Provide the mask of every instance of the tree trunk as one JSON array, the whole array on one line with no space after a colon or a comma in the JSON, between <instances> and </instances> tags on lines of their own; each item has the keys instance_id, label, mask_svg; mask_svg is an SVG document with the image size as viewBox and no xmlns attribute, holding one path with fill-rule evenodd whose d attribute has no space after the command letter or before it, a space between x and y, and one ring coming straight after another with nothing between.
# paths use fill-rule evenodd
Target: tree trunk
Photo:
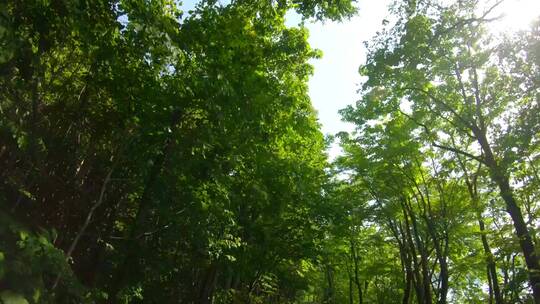
<instances>
[{"instance_id":1,"label":"tree trunk","mask_svg":"<svg viewBox=\"0 0 540 304\"><path fill-rule=\"evenodd\" d=\"M217 279L218 274L218 270L215 265L211 265L206 274L202 283L200 287L198 303L204 304L208 304L212 303L212 295L214 291Z\"/></svg>"},{"instance_id":2,"label":"tree trunk","mask_svg":"<svg viewBox=\"0 0 540 304\"><path fill-rule=\"evenodd\" d=\"M428 256L425 246L419 235L417 221L414 212L409 205L409 213L411 220L412 226L412 230L418 251L420 255L420 262L422 277L422 281L424 297L424 302L427 304L432 304L432 293L431 278L429 273Z\"/></svg>"},{"instance_id":3,"label":"tree trunk","mask_svg":"<svg viewBox=\"0 0 540 304\"><path fill-rule=\"evenodd\" d=\"M407 262L405 269L406 269L406 273L405 286L402 300L402 304L409 304L412 284L413 276L413 275L410 263L410 259L407 259L406 264Z\"/></svg>"},{"instance_id":4,"label":"tree trunk","mask_svg":"<svg viewBox=\"0 0 540 304\"><path fill-rule=\"evenodd\" d=\"M437 302L440 304L446 304L446 300L448 291L448 276L449 276L447 260L442 250L440 242L436 234L435 227L430 215L426 219L427 224L429 233L433 241L435 249L436 257L439 262L440 270L439 276L441 284L439 291L439 298Z\"/></svg>"},{"instance_id":5,"label":"tree trunk","mask_svg":"<svg viewBox=\"0 0 540 304\"><path fill-rule=\"evenodd\" d=\"M333 275L333 271L330 265L328 264L326 265L325 266L325 274L328 286L326 290L323 298L326 303L334 303L334 292Z\"/></svg>"},{"instance_id":6,"label":"tree trunk","mask_svg":"<svg viewBox=\"0 0 540 304\"><path fill-rule=\"evenodd\" d=\"M510 187L509 176L501 171L502 169L497 162L489 145L485 132L476 129L475 134L485 156L485 161L490 173L492 179L497 185L500 191L500 195L506 203L506 210L511 217L526 263L529 273L529 280L535 301L535 303L540 304L540 265L537 257L535 253L535 248L523 217L523 215L514 197L513 189Z\"/></svg>"},{"instance_id":7,"label":"tree trunk","mask_svg":"<svg viewBox=\"0 0 540 304\"><path fill-rule=\"evenodd\" d=\"M171 132L168 138L167 137L160 152L155 158L151 169L146 180L145 185L139 203L138 209L133 223L130 228L128 236L125 256L123 260L119 265L116 276L111 285L109 299L116 299L117 294L124 286L128 274L128 270L137 270L139 265L137 259L139 250L138 246L141 246L141 240L146 228L144 224L151 210L151 196L155 185L166 161L173 147L174 138L173 140L174 131L180 120L181 114L180 110L175 110L172 114L170 126Z\"/></svg>"},{"instance_id":8,"label":"tree trunk","mask_svg":"<svg viewBox=\"0 0 540 304\"><path fill-rule=\"evenodd\" d=\"M425 301L424 289L422 283L423 282L422 277L420 274L420 267L418 264L417 255L416 251L412 237L411 228L409 222L408 214L407 210L403 201L401 201L401 207L403 212L403 216L405 225L405 231L407 243L411 253L411 261L414 267L413 270L414 287L416 294L416 298L419 303L424 303Z\"/></svg>"},{"instance_id":9,"label":"tree trunk","mask_svg":"<svg viewBox=\"0 0 540 304\"><path fill-rule=\"evenodd\" d=\"M390 228L398 244L399 248L402 271L405 275L403 293L402 304L408 304L412 288L413 280L412 262L407 249L406 242L407 242L405 234L401 228L401 223L398 227L391 219L389 223ZM400 234L403 239L400 238Z\"/></svg>"},{"instance_id":10,"label":"tree trunk","mask_svg":"<svg viewBox=\"0 0 540 304\"><path fill-rule=\"evenodd\" d=\"M498 276L497 274L495 261L485 234L485 225L482 219L480 214L478 214L478 219L484 252L486 256L489 279L491 282L491 286L495 300L495 304L503 304L503 299L500 290L498 280Z\"/></svg>"},{"instance_id":11,"label":"tree trunk","mask_svg":"<svg viewBox=\"0 0 540 304\"><path fill-rule=\"evenodd\" d=\"M347 262L347 271L349 287L348 293L349 291L349 304L354 304L353 293L354 295L353 288L353 280L351 274L350 266Z\"/></svg>"},{"instance_id":12,"label":"tree trunk","mask_svg":"<svg viewBox=\"0 0 540 304\"><path fill-rule=\"evenodd\" d=\"M421 177L424 187L425 194L423 193L418 184L414 178L410 178L419 195L413 194L418 204L421 204L422 212L421 216L427 227L427 233L432 240L436 255L436 258L439 264L440 269L439 278L440 287L437 294L438 295L437 304L446 304L446 300L448 291L448 278L449 274L447 260L447 250L443 250L436 226L433 219L432 209L431 206L430 191L424 175L421 173ZM442 194L442 186L437 182L441 197L441 204L443 203ZM447 234L445 234L445 243L448 244ZM419 169L422 165L417 161ZM410 207L411 213L412 211L412 207ZM426 258L427 260L427 253Z\"/></svg>"},{"instance_id":13,"label":"tree trunk","mask_svg":"<svg viewBox=\"0 0 540 304\"><path fill-rule=\"evenodd\" d=\"M353 241L354 240L350 240L351 252L353 258L354 266L354 281L357 288L358 294L359 304L363 304L363 296L362 289L359 277L359 269L358 260L359 258L356 251L356 247Z\"/></svg>"},{"instance_id":14,"label":"tree trunk","mask_svg":"<svg viewBox=\"0 0 540 304\"><path fill-rule=\"evenodd\" d=\"M459 164L465 175L465 180L466 184L472 204L472 208L475 210L481 235L481 240L483 247L486 260L487 272L487 277L489 285L489 303L492 303L495 297L495 304L500 304L504 303L499 287L498 278L495 261L489 245L485 231L485 224L482 218L482 210L484 209L479 206L479 200L477 183L477 179L479 175L482 164L480 163L476 172L472 177L469 173L465 164L457 154Z\"/></svg>"}]
</instances>

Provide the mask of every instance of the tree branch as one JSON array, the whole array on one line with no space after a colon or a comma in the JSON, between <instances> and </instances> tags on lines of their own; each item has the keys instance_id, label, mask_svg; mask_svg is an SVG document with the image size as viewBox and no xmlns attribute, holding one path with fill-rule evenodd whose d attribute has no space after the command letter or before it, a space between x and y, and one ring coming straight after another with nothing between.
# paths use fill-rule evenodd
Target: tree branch
<instances>
[{"instance_id":1,"label":"tree branch","mask_svg":"<svg viewBox=\"0 0 540 304\"><path fill-rule=\"evenodd\" d=\"M473 128L472 124L467 120L464 118L451 107L428 91L419 88L413 87L405 87L402 89L415 91L423 94L430 98L433 101L439 104L454 115L454 116L466 126L472 130Z\"/></svg>"},{"instance_id":2,"label":"tree branch","mask_svg":"<svg viewBox=\"0 0 540 304\"><path fill-rule=\"evenodd\" d=\"M463 155L467 157L475 160L483 164L486 164L486 162L482 157L476 156L467 152L461 150L456 148L444 146L440 145L436 143L432 143L433 146L441 149L453 152L458 154Z\"/></svg>"},{"instance_id":3,"label":"tree branch","mask_svg":"<svg viewBox=\"0 0 540 304\"><path fill-rule=\"evenodd\" d=\"M107 186L110 181L114 168L113 166L108 172L102 185L99 197L95 204L92 206L84 222L72 243L69 248L66 254L66 260L69 260L75 249L82 235L84 234L90 223L93 215L95 211L103 202L104 196ZM61 277L60 273L56 278L52 287L53 291L57 286Z\"/></svg>"}]
</instances>

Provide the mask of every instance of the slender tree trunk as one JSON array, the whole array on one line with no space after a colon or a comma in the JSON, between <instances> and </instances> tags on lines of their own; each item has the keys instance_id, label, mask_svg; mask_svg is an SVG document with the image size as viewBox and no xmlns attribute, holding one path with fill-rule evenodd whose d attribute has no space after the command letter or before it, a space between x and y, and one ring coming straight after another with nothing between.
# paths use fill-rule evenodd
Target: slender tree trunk
<instances>
[{"instance_id":1,"label":"slender tree trunk","mask_svg":"<svg viewBox=\"0 0 540 304\"><path fill-rule=\"evenodd\" d=\"M504 303L499 287L498 278L495 261L485 232L485 224L482 218L482 210L484 209L479 206L479 199L477 181L482 164L479 164L477 171L474 175L470 175L465 164L457 154L458 161L465 176L465 180L469 195L471 199L472 207L475 211L481 235L481 240L483 247L486 260L487 277L489 285L489 302L492 303L495 297L495 304L500 304Z\"/></svg>"},{"instance_id":2,"label":"slender tree trunk","mask_svg":"<svg viewBox=\"0 0 540 304\"><path fill-rule=\"evenodd\" d=\"M486 265L486 271L488 283L488 290L489 300L489 304L492 304L493 302L494 297L493 292L493 287L491 275L490 269L488 265Z\"/></svg>"},{"instance_id":3,"label":"slender tree trunk","mask_svg":"<svg viewBox=\"0 0 540 304\"><path fill-rule=\"evenodd\" d=\"M431 283L429 271L428 261L428 257L425 246L420 237L418 230L416 217L411 207L409 205L409 214L411 219L412 227L412 232L421 258L420 263L421 268L422 278L424 293L424 302L427 304L432 304L432 296Z\"/></svg>"},{"instance_id":4,"label":"slender tree trunk","mask_svg":"<svg viewBox=\"0 0 540 304\"><path fill-rule=\"evenodd\" d=\"M505 261L504 265L501 269L503 273L503 286L509 286L510 276L509 277L510 261L510 256L508 255L505 256ZM511 290L508 288L504 288L505 291L503 295L504 298L508 298L510 294L511 297Z\"/></svg>"},{"instance_id":5,"label":"slender tree trunk","mask_svg":"<svg viewBox=\"0 0 540 304\"><path fill-rule=\"evenodd\" d=\"M448 278L449 274L446 256L447 249L443 251L440 239L437 232L437 228L434 222L432 212L429 185L425 178L423 173L420 174L424 188L425 193L423 193L415 179L411 177L410 179L414 186L418 192L414 196L417 202L422 208L422 212L421 216L427 227L427 232L433 243L436 255L436 258L439 264L440 269L439 278L440 287L437 296L438 296L437 303L440 304L446 304L446 300L448 291ZM442 196L442 188L440 184L437 184L441 196ZM417 161L418 168L421 168L421 164ZM445 239L447 245L447 236L445 233L446 241ZM443 198L441 197L441 204L443 202ZM427 260L427 253L426 258Z\"/></svg>"},{"instance_id":6,"label":"slender tree trunk","mask_svg":"<svg viewBox=\"0 0 540 304\"><path fill-rule=\"evenodd\" d=\"M73 254L77 245L81 238L84 234L90 223L94 213L96 210L102 203L104 199L104 195L108 184L110 180L112 173L114 169L112 167L107 174L103 183L101 189L99 197L89 211L85 220L74 239L66 253L66 260L69 260ZM61 274L58 274L55 280L51 289L54 290L58 285L61 279Z\"/></svg>"},{"instance_id":7,"label":"slender tree trunk","mask_svg":"<svg viewBox=\"0 0 540 304\"><path fill-rule=\"evenodd\" d=\"M199 294L199 298L197 302L203 304L208 304L212 303L212 297L215 287L217 281L218 271L217 267L215 265L211 265L207 271L203 281L200 287Z\"/></svg>"},{"instance_id":8,"label":"slender tree trunk","mask_svg":"<svg viewBox=\"0 0 540 304\"><path fill-rule=\"evenodd\" d=\"M446 300L449 286L448 283L449 275L447 262L446 257L443 252L441 246L440 241L436 235L435 226L431 218L430 219L431 215L428 215L429 218L426 218L429 233L432 239L434 244L436 257L439 262L440 271L439 276L441 284L439 291L439 298L437 302L440 304L446 304Z\"/></svg>"},{"instance_id":9,"label":"slender tree trunk","mask_svg":"<svg viewBox=\"0 0 540 304\"><path fill-rule=\"evenodd\" d=\"M402 304L408 304L409 302L413 281L413 275L411 258L409 257L409 253L406 247L406 238L401 228L400 228L390 220L390 228L395 237L399 247L400 256L402 271L405 275L404 282ZM402 236L403 240L399 237Z\"/></svg>"},{"instance_id":10,"label":"slender tree trunk","mask_svg":"<svg viewBox=\"0 0 540 304\"><path fill-rule=\"evenodd\" d=\"M328 286L325 292L324 297L324 301L326 301L326 303L334 303L334 292L333 275L333 271L330 265L328 264L326 265L325 266L325 274Z\"/></svg>"},{"instance_id":11,"label":"slender tree trunk","mask_svg":"<svg viewBox=\"0 0 540 304\"><path fill-rule=\"evenodd\" d=\"M404 262L406 263L405 270L406 271L405 286L402 300L402 304L409 304L410 300L411 289L413 281L413 274L412 272L410 259L408 259Z\"/></svg>"},{"instance_id":12,"label":"slender tree trunk","mask_svg":"<svg viewBox=\"0 0 540 304\"><path fill-rule=\"evenodd\" d=\"M529 280L535 301L535 303L540 304L540 264L536 255L534 245L530 234L528 230L521 211L514 197L513 189L510 187L509 176L501 171L503 170L496 161L484 131L476 130L475 134L484 153L485 161L490 173L492 179L497 185L500 191L500 195L506 203L506 210L512 219L516 234L519 240L520 246L522 250L529 273Z\"/></svg>"},{"instance_id":13,"label":"slender tree trunk","mask_svg":"<svg viewBox=\"0 0 540 304\"><path fill-rule=\"evenodd\" d=\"M155 185L166 161L173 147L174 138L173 140L174 131L180 120L181 114L180 110L175 110L172 114L170 128L172 131L168 138L166 139L160 152L155 158L144 187L139 203L138 209L133 223L131 226L127 240L126 252L123 260L119 265L116 275L111 285L109 299L116 299L118 293L124 286L128 274L128 270L132 269L134 270L138 269L137 255L139 251L137 247L141 245L140 240L145 232L145 228L144 224L151 210L151 196Z\"/></svg>"},{"instance_id":14,"label":"slender tree trunk","mask_svg":"<svg viewBox=\"0 0 540 304\"><path fill-rule=\"evenodd\" d=\"M350 240L350 242L351 252L354 264L354 280L356 287L357 287L359 304L363 304L363 294L360 280L359 275L359 264L358 262L359 258L356 251L356 247L353 240Z\"/></svg>"},{"instance_id":15,"label":"slender tree trunk","mask_svg":"<svg viewBox=\"0 0 540 304\"><path fill-rule=\"evenodd\" d=\"M106 274L104 260L106 257L106 244L101 244L98 248L96 252L92 262L88 265L87 264L88 272L92 273L88 281L88 287L95 287L96 283L100 281L99 279L101 275ZM105 221L105 226L101 235L104 236L108 239L111 235L114 228L114 224L117 214L119 210L118 203L111 207L109 212Z\"/></svg>"},{"instance_id":16,"label":"slender tree trunk","mask_svg":"<svg viewBox=\"0 0 540 304\"><path fill-rule=\"evenodd\" d=\"M354 295L353 288L353 280L352 278L350 266L348 262L347 263L346 268L347 266L347 271L349 287L348 291L349 293L349 304L354 304L354 298L353 293Z\"/></svg>"},{"instance_id":17,"label":"slender tree trunk","mask_svg":"<svg viewBox=\"0 0 540 304\"><path fill-rule=\"evenodd\" d=\"M487 237L485 234L485 225L482 219L480 214L478 214L478 219L484 252L486 256L487 262L488 273L491 284L492 289L496 304L504 304L503 299L500 290L498 280L498 276L497 274L495 261L488 242Z\"/></svg>"},{"instance_id":18,"label":"slender tree trunk","mask_svg":"<svg viewBox=\"0 0 540 304\"><path fill-rule=\"evenodd\" d=\"M423 286L423 281L422 276L420 273L420 267L418 263L417 257L417 253L412 236L411 229L409 222L408 212L404 202L402 200L401 204L404 217L405 230L407 242L411 253L411 260L414 267L414 272L413 270L414 278L414 285L417 299L418 303L425 303L425 290Z\"/></svg>"}]
</instances>

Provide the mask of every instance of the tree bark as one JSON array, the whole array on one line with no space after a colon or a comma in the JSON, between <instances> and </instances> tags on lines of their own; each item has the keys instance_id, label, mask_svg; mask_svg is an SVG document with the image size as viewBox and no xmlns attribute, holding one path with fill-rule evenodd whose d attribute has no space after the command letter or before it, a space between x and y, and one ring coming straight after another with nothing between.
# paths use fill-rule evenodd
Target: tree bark
<instances>
[{"instance_id":1,"label":"tree bark","mask_svg":"<svg viewBox=\"0 0 540 304\"><path fill-rule=\"evenodd\" d=\"M140 198L137 212L127 238L127 243L125 256L122 262L120 262L116 275L111 285L109 299L116 299L118 293L124 286L128 273L128 269L138 269L138 264L137 259L139 251L137 247L141 245L140 240L144 234L145 228L144 224L151 210L151 197L153 190L165 163L173 147L174 139L173 140L174 131L181 118L181 111L175 110L172 114L170 126L171 132L169 136L165 140L162 148L159 154L155 158L151 169L146 180L145 185Z\"/></svg>"},{"instance_id":2,"label":"tree bark","mask_svg":"<svg viewBox=\"0 0 540 304\"><path fill-rule=\"evenodd\" d=\"M359 258L356 251L356 247L353 240L350 240L350 242L351 252L354 264L354 282L356 286L357 287L359 304L363 304L363 294L361 285L359 277L359 269L358 260Z\"/></svg>"},{"instance_id":3,"label":"tree bark","mask_svg":"<svg viewBox=\"0 0 540 304\"><path fill-rule=\"evenodd\" d=\"M414 273L413 271L415 281L414 285L418 303L427 303L431 304L431 295L430 286L425 286L426 282L427 270L425 266L422 250L420 247L417 252L415 248L415 242L413 239L413 234L411 226L409 222L409 215L412 221L414 217L408 213L410 213L406 205L405 198L401 202L402 209L404 217L405 229L407 237L407 242L409 246L411 253L411 260L414 266ZM421 246L421 243L416 232L415 231L416 247ZM420 265L417 259L418 253L420 253L421 262Z\"/></svg>"},{"instance_id":4,"label":"tree bark","mask_svg":"<svg viewBox=\"0 0 540 304\"><path fill-rule=\"evenodd\" d=\"M456 155L460 166L464 173L467 189L472 203L472 207L475 211L481 235L481 240L483 247L486 260L487 273L487 277L489 285L489 302L492 303L494 298L496 304L503 304L504 302L500 289L498 281L498 278L495 261L485 232L485 224L482 218L482 210L484 209L479 206L479 199L477 181L482 164L479 163L477 171L474 175L470 175L465 164L460 157Z\"/></svg>"},{"instance_id":5,"label":"tree bark","mask_svg":"<svg viewBox=\"0 0 540 304\"><path fill-rule=\"evenodd\" d=\"M480 230L482 243L485 255L486 255L488 272L489 278L488 278L491 282L491 286L495 300L495 304L503 304L504 302L501 294L499 285L498 280L498 276L497 274L495 261L488 242L487 237L485 234L485 225L479 213L478 219Z\"/></svg>"},{"instance_id":6,"label":"tree bark","mask_svg":"<svg viewBox=\"0 0 540 304\"><path fill-rule=\"evenodd\" d=\"M353 288L353 281L352 277L349 263L347 262L346 268L347 266L347 271L349 287L348 291L349 293L349 304L354 304L354 300L353 293L354 295Z\"/></svg>"},{"instance_id":7,"label":"tree bark","mask_svg":"<svg viewBox=\"0 0 540 304\"><path fill-rule=\"evenodd\" d=\"M512 219L516 234L519 239L520 246L529 272L529 280L535 301L535 303L540 304L540 264L536 255L534 245L530 234L525 223L522 212L515 199L514 194L509 181L509 176L505 174L500 166L496 161L484 131L476 129L475 134L480 145L484 153L485 158L485 162L489 170L491 178L497 185L500 191L500 195L503 199L506 205L506 210Z\"/></svg>"},{"instance_id":8,"label":"tree bark","mask_svg":"<svg viewBox=\"0 0 540 304\"><path fill-rule=\"evenodd\" d=\"M66 260L70 259L80 239L85 232L89 225L95 211L103 202L106 189L107 186L110 181L112 173L114 169L112 167L107 174L103 183L101 189L99 197L89 211L85 220L79 231L70 246L66 253ZM61 273L56 278L51 289L54 290L58 285L61 278Z\"/></svg>"},{"instance_id":9,"label":"tree bark","mask_svg":"<svg viewBox=\"0 0 540 304\"><path fill-rule=\"evenodd\" d=\"M325 266L325 274L328 286L326 290L323 298L326 303L334 303L334 291L333 276L333 272L332 267L328 264L326 265Z\"/></svg>"},{"instance_id":10,"label":"tree bark","mask_svg":"<svg viewBox=\"0 0 540 304\"><path fill-rule=\"evenodd\" d=\"M208 304L212 303L212 297L216 284L218 274L218 270L215 265L211 265L208 270L200 287L198 303L204 304Z\"/></svg>"},{"instance_id":11,"label":"tree bark","mask_svg":"<svg viewBox=\"0 0 540 304\"><path fill-rule=\"evenodd\" d=\"M402 300L402 304L409 304L413 277L413 275L411 267L411 260L406 258L405 263L406 263L405 268L406 271L405 286Z\"/></svg>"},{"instance_id":12,"label":"tree bark","mask_svg":"<svg viewBox=\"0 0 540 304\"><path fill-rule=\"evenodd\" d=\"M427 304L432 304L432 293L431 278L429 270L428 261L428 255L426 250L425 245L421 239L418 231L418 227L416 217L412 208L413 207L408 207L412 225L412 232L421 258L420 263L422 278L422 283L424 292L424 302Z\"/></svg>"},{"instance_id":13,"label":"tree bark","mask_svg":"<svg viewBox=\"0 0 540 304\"><path fill-rule=\"evenodd\" d=\"M413 278L412 262L408 252L406 244L407 240L402 228L401 227L401 223L399 226L389 219L389 226L398 244L399 248L402 271L405 275L404 282L402 304L408 304L410 298L412 287L414 276Z\"/></svg>"},{"instance_id":14,"label":"tree bark","mask_svg":"<svg viewBox=\"0 0 540 304\"><path fill-rule=\"evenodd\" d=\"M418 168L420 168L420 174L425 193L422 193L420 186L413 177L409 178L417 192L414 196L417 202L422 208L422 212L421 216L426 224L427 228L427 232L433 243L436 255L436 258L439 264L440 270L438 279L440 284L437 295L438 296L437 303L440 304L446 304L446 300L449 286L448 285L448 280L449 274L447 260L446 256L447 250L443 250L440 239L437 232L437 228L434 222L432 209L431 206L431 197L428 183L421 170L421 164L417 161ZM442 186L437 183L441 197L441 204L443 203L442 192ZM447 234L445 234L446 239L444 239L446 244L448 243Z\"/></svg>"}]
</instances>

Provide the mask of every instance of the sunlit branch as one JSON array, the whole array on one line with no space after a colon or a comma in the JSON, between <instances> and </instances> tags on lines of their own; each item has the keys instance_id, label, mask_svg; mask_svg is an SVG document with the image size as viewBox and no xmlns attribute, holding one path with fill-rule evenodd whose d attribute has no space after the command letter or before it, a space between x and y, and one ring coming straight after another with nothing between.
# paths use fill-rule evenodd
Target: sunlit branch
<instances>
[{"instance_id":1,"label":"sunlit branch","mask_svg":"<svg viewBox=\"0 0 540 304\"><path fill-rule=\"evenodd\" d=\"M440 145L436 143L432 143L433 146L438 148L453 152L459 154L463 155L467 157L475 160L482 163L482 164L486 164L485 160L482 158L456 148L444 146Z\"/></svg>"},{"instance_id":2,"label":"sunlit branch","mask_svg":"<svg viewBox=\"0 0 540 304\"><path fill-rule=\"evenodd\" d=\"M466 126L471 129L475 128L474 127L470 122L464 118L451 107L449 105L442 101L431 93L425 90L419 88L413 87L406 87L403 89L409 90L416 91L429 97L430 99L439 104L454 115L454 116Z\"/></svg>"},{"instance_id":3,"label":"sunlit branch","mask_svg":"<svg viewBox=\"0 0 540 304\"><path fill-rule=\"evenodd\" d=\"M499 0L493 5L489 8L479 17L463 19L457 22L451 26L433 35L429 42L430 47L433 42L438 40L439 37L452 31L464 26L473 24L475 22L489 22L497 20L501 18L501 16L490 18L486 17L497 7L505 1L503 0Z\"/></svg>"}]
</instances>

